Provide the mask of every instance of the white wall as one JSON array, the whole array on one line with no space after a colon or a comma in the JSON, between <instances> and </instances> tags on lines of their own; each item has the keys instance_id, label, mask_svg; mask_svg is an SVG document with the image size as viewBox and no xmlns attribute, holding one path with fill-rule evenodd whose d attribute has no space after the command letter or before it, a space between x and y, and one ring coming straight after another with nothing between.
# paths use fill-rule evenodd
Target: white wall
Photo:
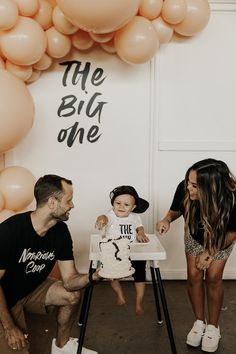
<instances>
[{"instance_id":1,"label":"white wall","mask_svg":"<svg viewBox=\"0 0 236 354\"><path fill-rule=\"evenodd\" d=\"M236 110L235 92L236 74L235 68L236 56L236 4L216 1L211 3L212 10L209 24L201 33L194 37L187 39L176 38L161 48L152 62L137 66L126 64L113 55L107 54L98 49L85 53L75 53L69 59L75 59L83 63L90 62L92 71L99 67L103 69L106 78L102 84L96 87L87 81L86 91L81 89L81 80L75 86L68 82L67 88L61 85L64 69L61 65L57 65L33 84L29 86L36 105L36 113L34 126L24 141L6 155L6 165L19 165L29 168L36 177L46 173L57 173L72 179L74 184L76 208L72 213L69 225L74 239L76 262L80 271L86 271L88 266L89 235L94 232L94 223L97 215L107 210L110 206L108 194L113 187L122 184L134 184L141 196L150 200L150 209L143 215L144 225L148 233L152 233L157 219L161 218L169 208L176 185L184 176L186 170L193 162L210 156L225 160L236 174L235 152L236 148L235 114ZM183 246L183 224L181 219L173 224L169 233L162 241L167 251L167 260L160 263L164 278L186 278L186 269ZM107 101L102 110L100 123L97 116L89 118L83 110L80 115L75 114L70 117L58 118L57 111L63 95L73 94L79 99L87 101L95 91L101 92L100 101ZM79 144L77 138L72 147L57 141L57 136L60 130L73 125L76 121L87 130L94 124L98 126L102 135L96 143L87 143ZM225 278L236 278L235 250L227 265Z\"/></svg>"}]
</instances>

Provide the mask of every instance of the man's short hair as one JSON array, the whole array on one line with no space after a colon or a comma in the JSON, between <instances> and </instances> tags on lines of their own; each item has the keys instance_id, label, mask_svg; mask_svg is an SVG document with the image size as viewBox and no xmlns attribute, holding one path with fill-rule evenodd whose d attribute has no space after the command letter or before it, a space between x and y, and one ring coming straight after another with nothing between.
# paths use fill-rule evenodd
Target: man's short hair
<instances>
[{"instance_id":1,"label":"man's short hair","mask_svg":"<svg viewBox=\"0 0 236 354\"><path fill-rule=\"evenodd\" d=\"M60 176L51 174L47 174L49 175L43 175L45 176L39 178L35 185L34 190L34 195L36 200L36 204L37 206L41 206L47 203L48 199L53 196L57 198L60 198L63 191L63 187L62 183L63 181L68 184L72 186L72 181Z\"/></svg>"}]
</instances>

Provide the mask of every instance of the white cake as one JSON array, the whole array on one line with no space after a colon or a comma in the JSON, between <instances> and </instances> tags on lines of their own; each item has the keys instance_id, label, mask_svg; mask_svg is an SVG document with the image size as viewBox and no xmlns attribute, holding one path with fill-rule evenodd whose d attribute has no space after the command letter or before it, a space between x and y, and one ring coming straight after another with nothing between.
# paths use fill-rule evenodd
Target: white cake
<instances>
[{"instance_id":1,"label":"white cake","mask_svg":"<svg viewBox=\"0 0 236 354\"><path fill-rule=\"evenodd\" d=\"M107 238L103 238L99 243L100 255L100 268L99 273L103 278L117 279L129 276L134 273L134 269L131 266L130 252L130 248L129 241L124 238L120 237L116 239Z\"/></svg>"}]
</instances>

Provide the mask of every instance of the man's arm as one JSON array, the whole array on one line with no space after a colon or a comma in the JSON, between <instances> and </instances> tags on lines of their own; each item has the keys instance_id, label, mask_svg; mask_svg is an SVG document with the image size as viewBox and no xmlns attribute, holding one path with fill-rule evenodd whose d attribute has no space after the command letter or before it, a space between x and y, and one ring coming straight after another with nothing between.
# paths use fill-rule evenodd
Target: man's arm
<instances>
[{"instance_id":1,"label":"man's arm","mask_svg":"<svg viewBox=\"0 0 236 354\"><path fill-rule=\"evenodd\" d=\"M77 271L73 260L70 260L66 261L58 261L58 264L60 271L63 283L64 286L67 291L75 291L83 288L93 281L97 281L101 279L95 271L92 275L86 274L79 274Z\"/></svg>"},{"instance_id":2,"label":"man's arm","mask_svg":"<svg viewBox=\"0 0 236 354\"><path fill-rule=\"evenodd\" d=\"M4 293L0 282L0 320L4 329L5 333L5 337L8 344L10 348L19 350L23 348L27 345L27 340L23 333L16 325L13 319L7 306L7 305ZM5 270L0 270L0 281L3 276L5 272Z\"/></svg>"}]
</instances>

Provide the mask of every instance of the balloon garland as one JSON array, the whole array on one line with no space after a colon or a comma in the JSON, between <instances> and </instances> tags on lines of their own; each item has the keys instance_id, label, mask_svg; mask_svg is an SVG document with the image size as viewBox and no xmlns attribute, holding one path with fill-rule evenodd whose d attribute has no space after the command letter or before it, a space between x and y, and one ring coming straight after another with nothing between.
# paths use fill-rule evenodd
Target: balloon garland
<instances>
[{"instance_id":1,"label":"balloon garland","mask_svg":"<svg viewBox=\"0 0 236 354\"><path fill-rule=\"evenodd\" d=\"M22 140L32 126L34 117L34 104L27 85L37 80L43 71L49 69L53 61L65 57L73 47L78 51L89 50L96 44L108 53L118 55L120 59L130 64L138 64L148 62L155 54L161 45L170 42L174 34L187 37L195 35L204 29L209 21L210 11L208 0L62 0L0 0L0 146L0 155L12 148ZM15 213L25 208L33 199L33 187L35 179L31 172L18 166L3 169L0 174L0 222ZM14 96L14 106L10 101Z\"/></svg>"}]
</instances>

